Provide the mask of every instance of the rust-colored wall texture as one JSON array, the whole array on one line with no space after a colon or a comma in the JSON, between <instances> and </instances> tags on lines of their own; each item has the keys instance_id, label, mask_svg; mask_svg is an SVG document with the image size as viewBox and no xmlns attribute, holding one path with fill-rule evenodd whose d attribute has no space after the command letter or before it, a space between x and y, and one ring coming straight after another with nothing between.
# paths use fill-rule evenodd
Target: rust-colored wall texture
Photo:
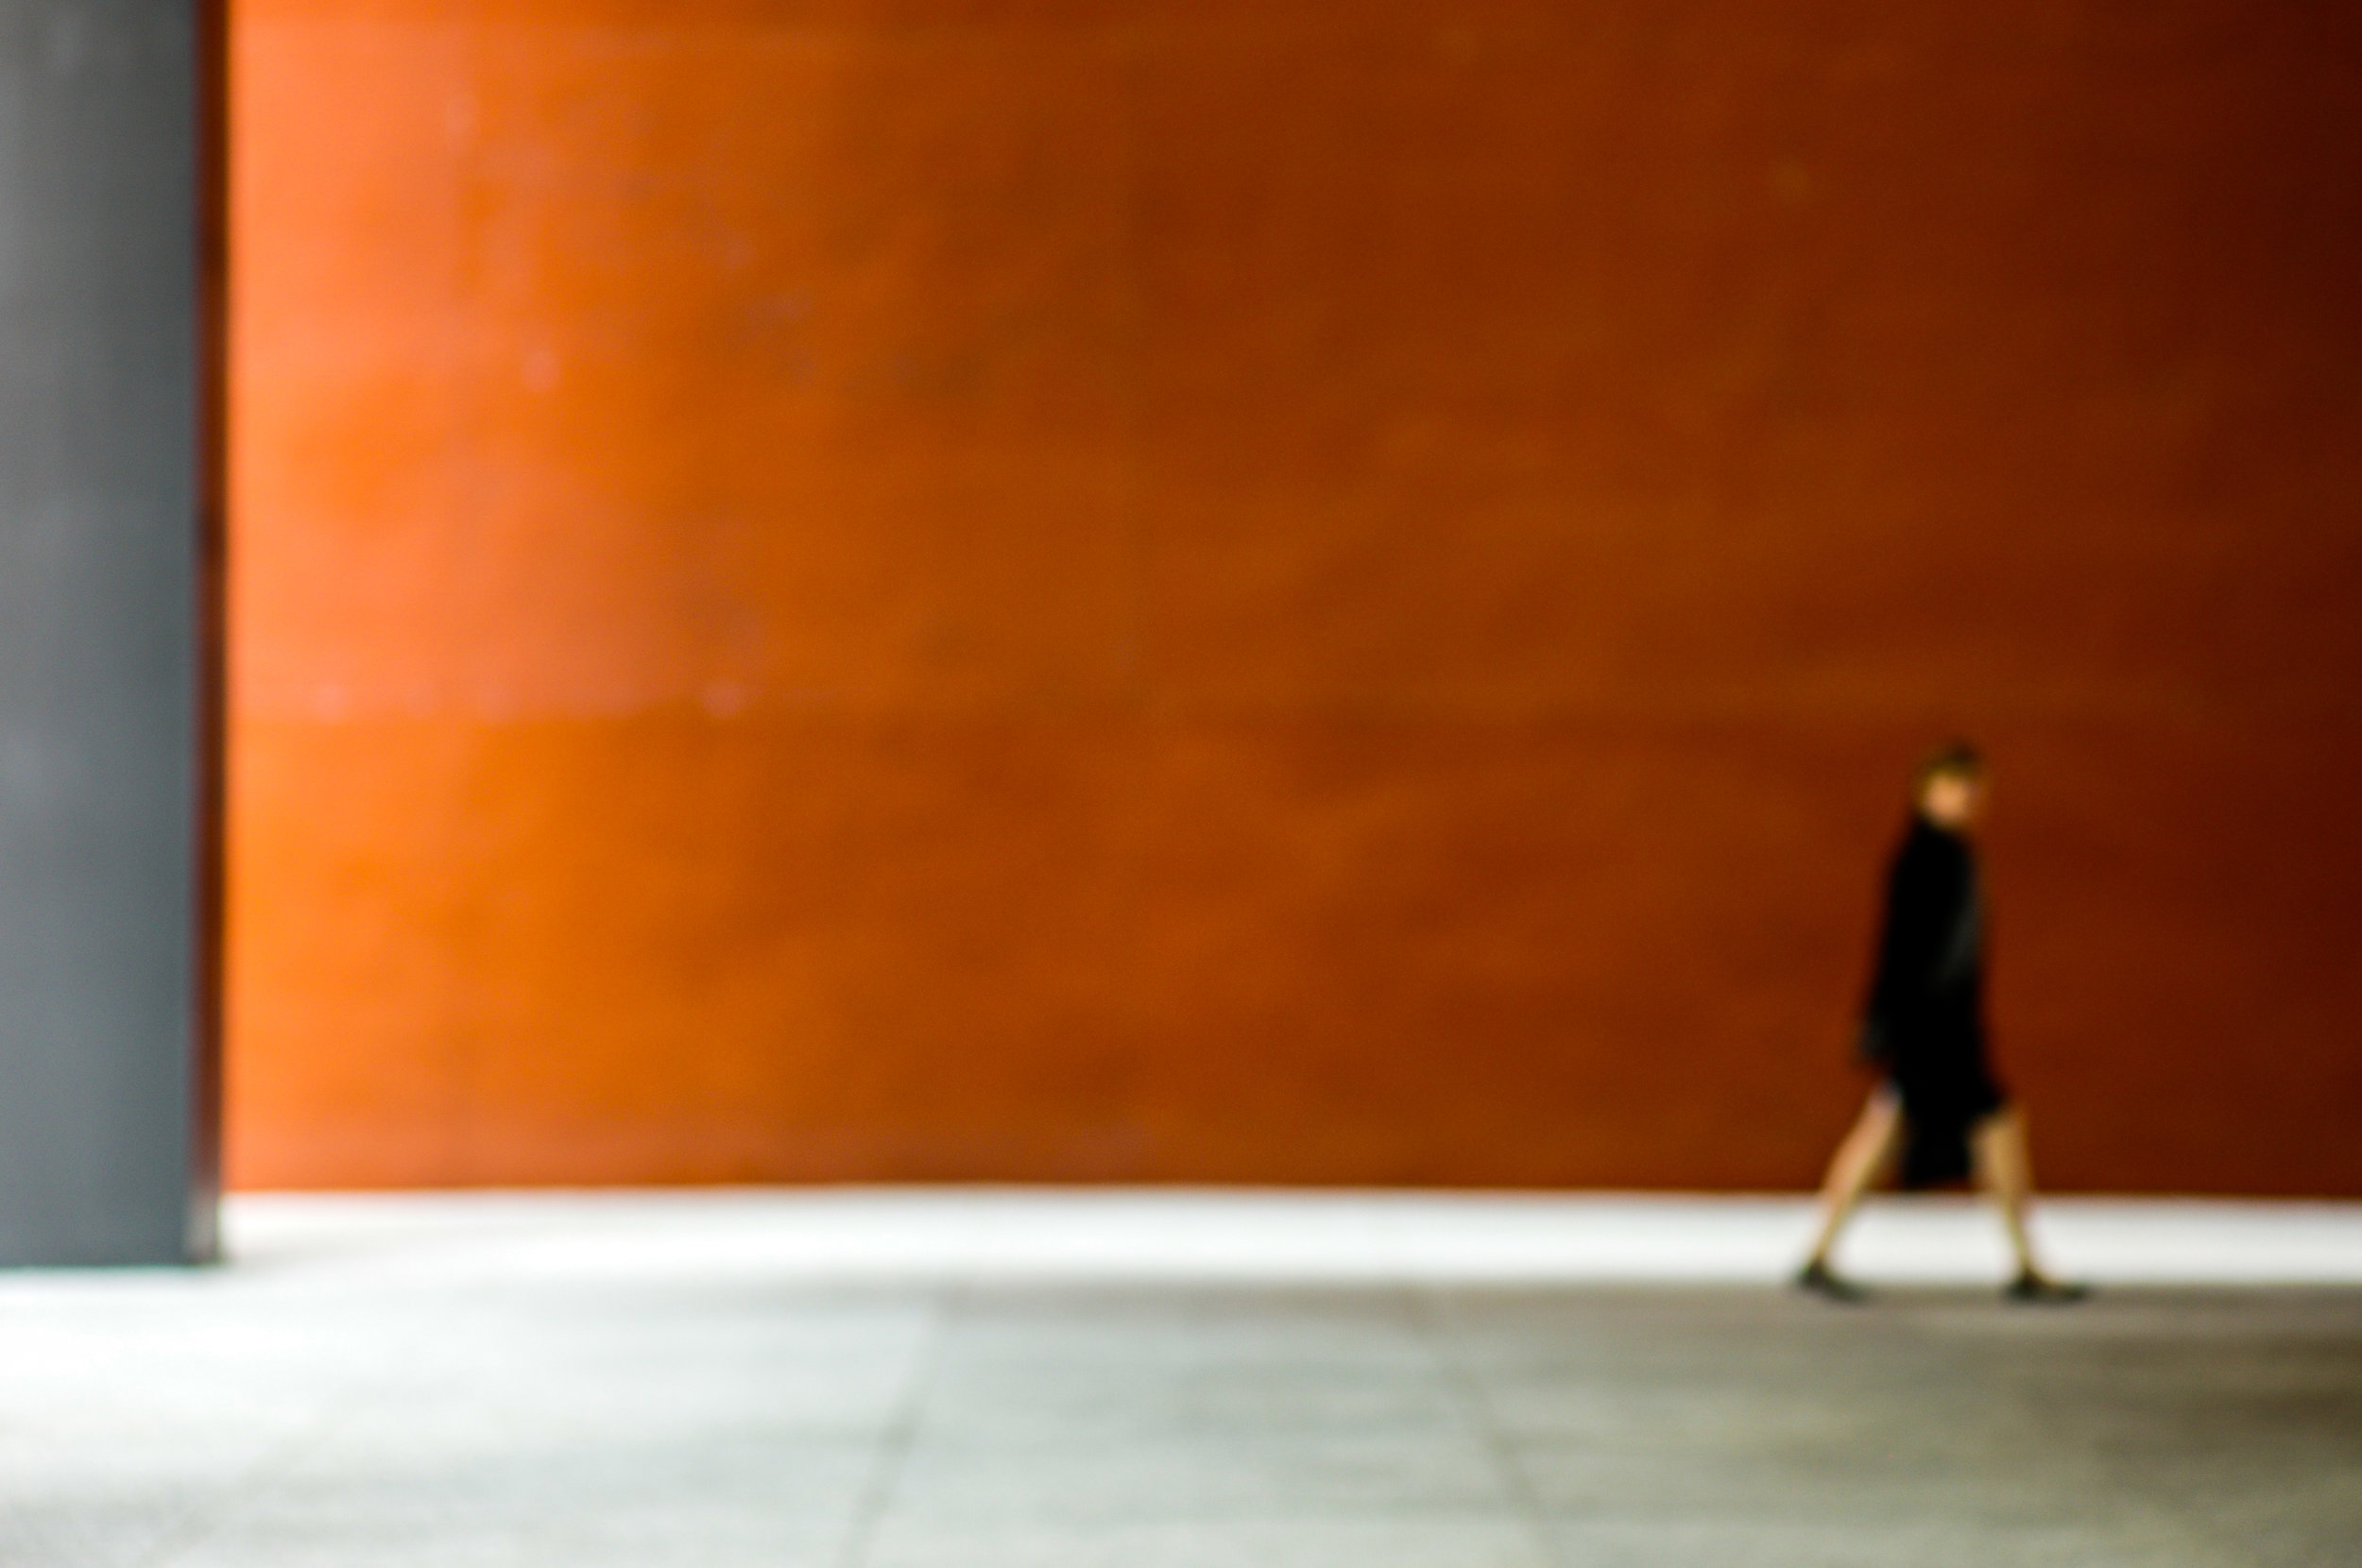
<instances>
[{"instance_id":1,"label":"rust-colored wall texture","mask_svg":"<svg viewBox=\"0 0 2362 1568\"><path fill-rule=\"evenodd\" d=\"M1996 755L1997 1047L2055 1186L2362 1194L2362 12L2309 4L2066 0L238 0L233 34L231 1174L244 1186L909 1178L1802 1186L1858 1102L1848 1036L1903 773L1924 743L1963 729Z\"/></svg>"}]
</instances>

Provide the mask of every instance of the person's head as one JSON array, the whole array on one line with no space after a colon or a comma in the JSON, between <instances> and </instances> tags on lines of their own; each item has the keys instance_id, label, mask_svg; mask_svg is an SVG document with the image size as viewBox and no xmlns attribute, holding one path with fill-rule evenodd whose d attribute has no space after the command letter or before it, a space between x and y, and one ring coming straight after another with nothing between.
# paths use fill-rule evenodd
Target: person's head
<instances>
[{"instance_id":1,"label":"person's head","mask_svg":"<svg viewBox=\"0 0 2362 1568\"><path fill-rule=\"evenodd\" d=\"M1974 825L1981 811L1987 789L1987 769L1981 754L1967 741L1956 741L1938 748L1922 762L1915 775L1913 796L1918 814L1936 827L1954 832L1963 831Z\"/></svg>"}]
</instances>

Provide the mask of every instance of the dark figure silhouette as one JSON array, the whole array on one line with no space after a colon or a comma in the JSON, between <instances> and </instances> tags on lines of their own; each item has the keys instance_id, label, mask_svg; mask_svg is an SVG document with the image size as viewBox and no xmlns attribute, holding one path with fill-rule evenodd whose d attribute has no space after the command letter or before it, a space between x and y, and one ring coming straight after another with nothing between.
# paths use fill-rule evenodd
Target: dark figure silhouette
<instances>
[{"instance_id":1,"label":"dark figure silhouette","mask_svg":"<svg viewBox=\"0 0 2362 1568\"><path fill-rule=\"evenodd\" d=\"M2079 1300L2083 1290L2052 1280L2036 1263L2025 1224L2032 1183L2022 1118L1987 1065L1983 997L1986 912L1981 878L1971 835L1988 792L1985 766L1974 749L1959 742L1936 753L1917 775L1913 818L1890 869L1876 964L1861 1024L1860 1055L1885 1075L1834 1158L1822 1191L1822 1227L1797 1284L1838 1300L1858 1300L1862 1291L1832 1271L1828 1256L1861 1195L1893 1164L1899 1144L1902 1185L1922 1187L1978 1175L1996 1202L2018 1268L2008 1293L2020 1301Z\"/></svg>"}]
</instances>

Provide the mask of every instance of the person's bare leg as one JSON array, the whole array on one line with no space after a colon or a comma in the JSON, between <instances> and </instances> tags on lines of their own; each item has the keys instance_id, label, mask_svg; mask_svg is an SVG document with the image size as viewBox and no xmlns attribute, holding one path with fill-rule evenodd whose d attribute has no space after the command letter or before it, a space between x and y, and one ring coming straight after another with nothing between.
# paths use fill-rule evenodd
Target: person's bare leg
<instances>
[{"instance_id":1,"label":"person's bare leg","mask_svg":"<svg viewBox=\"0 0 2362 1568\"><path fill-rule=\"evenodd\" d=\"M1978 1176L1996 1205L2018 1268L2011 1293L2028 1299L2073 1300L2084 1293L2081 1287L2061 1285L2040 1267L2032 1251L2027 1221L2032 1189L2030 1163L2023 1118L2013 1107L2004 1107L1973 1129L1973 1146Z\"/></svg>"},{"instance_id":2,"label":"person's bare leg","mask_svg":"<svg viewBox=\"0 0 2362 1568\"><path fill-rule=\"evenodd\" d=\"M2030 1164L2021 1117L2013 1107L2004 1107L1977 1125L1973 1132L1973 1146L1978 1177L1997 1208L2020 1273L2041 1275L2031 1249L2026 1219L2031 1188Z\"/></svg>"},{"instance_id":3,"label":"person's bare leg","mask_svg":"<svg viewBox=\"0 0 2362 1568\"><path fill-rule=\"evenodd\" d=\"M1895 1151L1902 1127L1900 1103L1891 1090L1883 1085L1873 1093L1854 1126L1833 1155L1821 1193L1821 1227L1806 1260L1806 1269L1827 1269L1830 1253L1843 1227L1865 1192L1884 1172Z\"/></svg>"}]
</instances>

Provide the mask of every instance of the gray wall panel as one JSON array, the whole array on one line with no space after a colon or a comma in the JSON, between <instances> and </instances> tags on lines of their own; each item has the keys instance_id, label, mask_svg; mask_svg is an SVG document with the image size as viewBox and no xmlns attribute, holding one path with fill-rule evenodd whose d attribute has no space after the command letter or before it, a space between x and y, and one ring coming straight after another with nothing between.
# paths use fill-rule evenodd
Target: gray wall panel
<instances>
[{"instance_id":1,"label":"gray wall panel","mask_svg":"<svg viewBox=\"0 0 2362 1568\"><path fill-rule=\"evenodd\" d=\"M57 4L0 0L0 1263L151 1262L182 1259L206 1229L191 1167L199 931L199 498L198 62L190 0Z\"/></svg>"}]
</instances>

